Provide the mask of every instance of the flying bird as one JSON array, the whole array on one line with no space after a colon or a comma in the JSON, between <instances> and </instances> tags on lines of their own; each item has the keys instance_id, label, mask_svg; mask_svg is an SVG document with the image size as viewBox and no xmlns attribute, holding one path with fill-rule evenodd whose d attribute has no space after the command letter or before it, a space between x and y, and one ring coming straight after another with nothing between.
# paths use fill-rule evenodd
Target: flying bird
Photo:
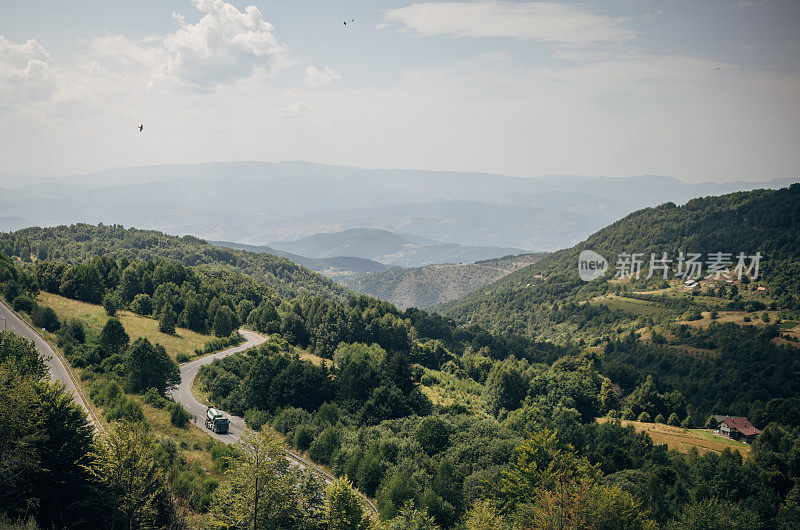
<instances>
[{"instance_id":1,"label":"flying bird","mask_svg":"<svg viewBox=\"0 0 800 530\"><path fill-rule=\"evenodd\" d=\"M139 131L142 132L143 130L143 124L140 124L138 127Z\"/></svg>"},{"instance_id":2,"label":"flying bird","mask_svg":"<svg viewBox=\"0 0 800 530\"><path fill-rule=\"evenodd\" d=\"M716 65L715 70L719 70L720 68L721 67L717 66Z\"/></svg>"}]
</instances>

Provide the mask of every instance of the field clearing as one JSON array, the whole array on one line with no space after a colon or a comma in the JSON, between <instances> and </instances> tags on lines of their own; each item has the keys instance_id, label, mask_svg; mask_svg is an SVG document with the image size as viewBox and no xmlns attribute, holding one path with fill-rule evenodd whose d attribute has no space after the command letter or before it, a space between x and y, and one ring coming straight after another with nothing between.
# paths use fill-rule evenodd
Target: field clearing
<instances>
[{"instance_id":1,"label":"field clearing","mask_svg":"<svg viewBox=\"0 0 800 530\"><path fill-rule=\"evenodd\" d=\"M620 420L623 426L631 425L639 432L646 432L655 444L665 444L671 449L686 453L692 448L696 448L700 454L712 452L720 455L726 448L731 450L740 452L743 456L748 456L750 452L750 445L714 435L712 430L704 429L685 429L668 425L655 423L647 423L625 420ZM607 422L609 418L598 418L597 422Z\"/></svg>"},{"instance_id":2,"label":"field clearing","mask_svg":"<svg viewBox=\"0 0 800 530\"><path fill-rule=\"evenodd\" d=\"M599 296L590 302L593 305L603 305L613 310L617 310L636 315L653 315L657 316L672 313L670 309L661 306L654 302L628 298L616 295Z\"/></svg>"},{"instance_id":3,"label":"field clearing","mask_svg":"<svg viewBox=\"0 0 800 530\"><path fill-rule=\"evenodd\" d=\"M192 356L197 348L202 348L206 342L215 338L211 335L200 334L183 328L176 328L175 335L162 334L158 329L158 321L152 318L141 316L128 311L118 311L116 316L122 323L132 342L137 338L142 337L147 339L151 342L161 344L174 360L180 352ZM104 308L100 305L74 300L50 293L42 292L37 297L37 302L52 308L60 319L80 319L98 334L109 318L106 314Z\"/></svg>"},{"instance_id":4,"label":"field clearing","mask_svg":"<svg viewBox=\"0 0 800 530\"><path fill-rule=\"evenodd\" d=\"M718 319L711 319L711 314L707 311L703 311L701 319L690 321L681 320L676 322L676 324L685 324L692 327L701 328L705 329L713 322L723 323L730 322L742 325L751 325L766 326L767 324L762 319L762 314L767 313L770 318L770 323L775 323L780 316L780 311L762 311L750 313L743 311L718 311ZM752 320L749 323L744 321L746 315Z\"/></svg>"}]
</instances>

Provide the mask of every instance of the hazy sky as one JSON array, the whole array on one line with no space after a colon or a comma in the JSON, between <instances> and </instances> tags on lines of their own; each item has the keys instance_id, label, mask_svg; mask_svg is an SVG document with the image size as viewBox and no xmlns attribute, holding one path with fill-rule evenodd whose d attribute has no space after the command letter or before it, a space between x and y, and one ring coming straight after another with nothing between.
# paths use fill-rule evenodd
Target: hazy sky
<instances>
[{"instance_id":1,"label":"hazy sky","mask_svg":"<svg viewBox=\"0 0 800 530\"><path fill-rule=\"evenodd\" d=\"M0 1L0 6L0 172L64 175L118 166L240 160L302 160L369 167L475 170L527 176L547 174L629 175L662 174L689 180L759 180L800 175L800 0L735 1L607 0L600 2L447 2L194 0Z\"/></svg>"}]
</instances>

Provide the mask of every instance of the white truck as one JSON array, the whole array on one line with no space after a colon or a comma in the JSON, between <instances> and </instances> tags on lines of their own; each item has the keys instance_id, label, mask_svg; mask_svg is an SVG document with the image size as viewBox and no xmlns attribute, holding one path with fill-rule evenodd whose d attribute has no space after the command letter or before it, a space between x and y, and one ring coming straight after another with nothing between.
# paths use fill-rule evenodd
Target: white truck
<instances>
[{"instance_id":1,"label":"white truck","mask_svg":"<svg viewBox=\"0 0 800 530\"><path fill-rule=\"evenodd\" d=\"M229 420L225 418L221 411L209 406L206 413L205 426L214 433L224 434L229 432Z\"/></svg>"}]
</instances>

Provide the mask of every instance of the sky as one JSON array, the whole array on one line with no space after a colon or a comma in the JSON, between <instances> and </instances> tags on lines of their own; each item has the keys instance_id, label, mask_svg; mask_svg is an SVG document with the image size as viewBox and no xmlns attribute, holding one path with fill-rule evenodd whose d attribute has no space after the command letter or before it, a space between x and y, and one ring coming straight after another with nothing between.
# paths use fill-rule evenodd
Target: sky
<instances>
[{"instance_id":1,"label":"sky","mask_svg":"<svg viewBox=\"0 0 800 530\"><path fill-rule=\"evenodd\" d=\"M605 0L601 2L544 2L480 1L462 2L189 0L1 1L0 6L0 173L35 176L64 176L114 167L241 160L298 160L365 167L481 171L524 177L559 174L617 176L660 174L691 181L761 180L800 176L800 0Z\"/></svg>"}]
</instances>

